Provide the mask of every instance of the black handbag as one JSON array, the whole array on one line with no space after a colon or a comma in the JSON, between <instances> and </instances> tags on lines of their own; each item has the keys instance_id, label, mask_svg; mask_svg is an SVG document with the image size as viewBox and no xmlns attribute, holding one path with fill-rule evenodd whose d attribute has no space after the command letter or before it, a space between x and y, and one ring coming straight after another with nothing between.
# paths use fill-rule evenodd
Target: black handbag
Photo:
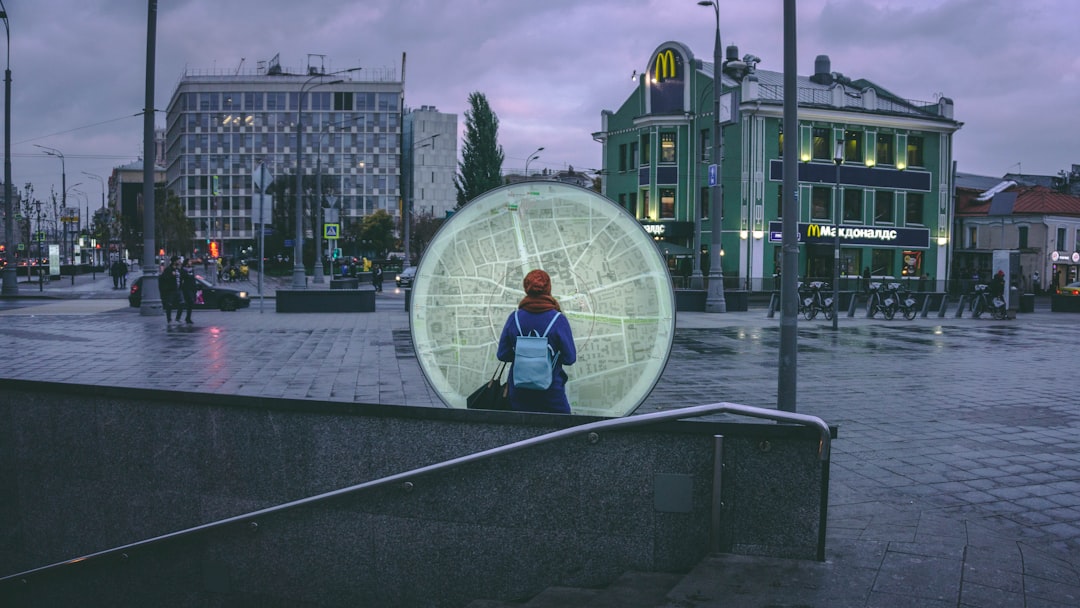
<instances>
[{"instance_id":1,"label":"black handbag","mask_svg":"<svg viewBox=\"0 0 1080 608\"><path fill-rule=\"evenodd\" d=\"M510 410L508 392L508 385L504 383L502 379L507 363L503 361L496 370L491 379L477 389L466 398L467 409Z\"/></svg>"}]
</instances>

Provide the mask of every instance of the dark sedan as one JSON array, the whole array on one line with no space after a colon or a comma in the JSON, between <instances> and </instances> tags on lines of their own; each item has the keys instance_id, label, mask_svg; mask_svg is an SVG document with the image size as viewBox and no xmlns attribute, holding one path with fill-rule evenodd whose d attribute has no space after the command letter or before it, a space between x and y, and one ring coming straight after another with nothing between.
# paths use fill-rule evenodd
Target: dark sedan
<instances>
[{"instance_id":1,"label":"dark sedan","mask_svg":"<svg viewBox=\"0 0 1080 608\"><path fill-rule=\"evenodd\" d=\"M195 309L219 309L223 311L232 311L250 306L250 298L246 291L232 288L212 285L200 276L196 276L197 289ZM128 299L131 307L141 307L143 277L140 277L132 284Z\"/></svg>"}]
</instances>

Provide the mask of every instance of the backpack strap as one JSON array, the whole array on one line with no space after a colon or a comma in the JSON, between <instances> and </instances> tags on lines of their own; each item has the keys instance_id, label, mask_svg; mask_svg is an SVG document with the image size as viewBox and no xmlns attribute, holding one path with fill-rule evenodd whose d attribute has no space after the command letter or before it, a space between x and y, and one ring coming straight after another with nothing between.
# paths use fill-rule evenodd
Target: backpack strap
<instances>
[{"instance_id":1,"label":"backpack strap","mask_svg":"<svg viewBox=\"0 0 1080 608\"><path fill-rule=\"evenodd\" d=\"M552 318L548 325L544 331L541 337L547 337L548 334L555 322L559 317L561 313L556 310L556 314ZM520 327L519 330L520 332Z\"/></svg>"},{"instance_id":2,"label":"backpack strap","mask_svg":"<svg viewBox=\"0 0 1080 608\"><path fill-rule=\"evenodd\" d=\"M518 312L519 314L520 309L519 309L515 311L514 316L515 323L517 327L518 333L519 336L523 334L518 317Z\"/></svg>"}]
</instances>

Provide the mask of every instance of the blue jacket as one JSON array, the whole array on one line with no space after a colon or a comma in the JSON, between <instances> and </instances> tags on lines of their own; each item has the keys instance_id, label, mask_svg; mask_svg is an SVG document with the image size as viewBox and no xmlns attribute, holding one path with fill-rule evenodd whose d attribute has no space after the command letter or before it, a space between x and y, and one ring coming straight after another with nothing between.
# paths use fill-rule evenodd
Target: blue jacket
<instances>
[{"instance_id":1,"label":"blue jacket","mask_svg":"<svg viewBox=\"0 0 1080 608\"><path fill-rule=\"evenodd\" d=\"M513 369L512 365L509 377L509 397L512 410L570 414L570 408L565 392L565 383L568 377L562 366L576 363L576 349L569 322L564 315L560 315L548 333L549 344L561 354L554 368L552 385L546 391L516 390L513 384ZM538 335L544 332L556 312L552 310L541 313L532 313L521 309L507 317L498 345L497 357L500 361L513 362L516 337L519 335L513 314L517 314L523 333L528 334L535 330Z\"/></svg>"}]
</instances>

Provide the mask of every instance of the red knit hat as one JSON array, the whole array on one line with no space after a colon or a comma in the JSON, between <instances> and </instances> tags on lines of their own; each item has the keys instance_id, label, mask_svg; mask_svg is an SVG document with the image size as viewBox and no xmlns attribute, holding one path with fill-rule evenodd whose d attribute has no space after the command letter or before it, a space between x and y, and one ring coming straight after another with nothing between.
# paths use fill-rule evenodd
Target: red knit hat
<instances>
[{"instance_id":1,"label":"red knit hat","mask_svg":"<svg viewBox=\"0 0 1080 608\"><path fill-rule=\"evenodd\" d=\"M523 285L526 294L535 296L538 295L551 295L551 281L549 275L543 270L537 269L529 272L524 278Z\"/></svg>"}]
</instances>

